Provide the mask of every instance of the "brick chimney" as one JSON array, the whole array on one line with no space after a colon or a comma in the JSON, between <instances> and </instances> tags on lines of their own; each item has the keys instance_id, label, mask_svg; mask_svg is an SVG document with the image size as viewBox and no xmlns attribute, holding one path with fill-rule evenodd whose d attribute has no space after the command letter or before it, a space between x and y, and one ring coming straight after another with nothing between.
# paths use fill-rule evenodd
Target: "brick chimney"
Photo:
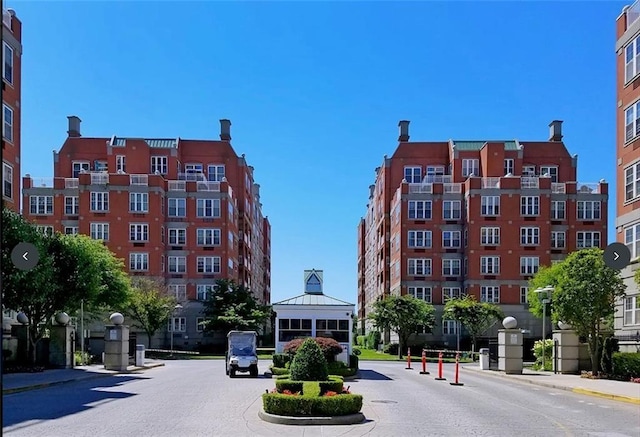
<instances>
[{"instance_id":1,"label":"brick chimney","mask_svg":"<svg viewBox=\"0 0 640 437\"><path fill-rule=\"evenodd\" d=\"M81 133L80 128L81 120L79 117L75 116L68 116L68 132L67 132L69 137L80 137Z\"/></svg>"},{"instance_id":2,"label":"brick chimney","mask_svg":"<svg viewBox=\"0 0 640 437\"><path fill-rule=\"evenodd\" d=\"M220 132L220 139L224 141L230 141L231 139L230 129L231 125L231 121L227 119L221 119L220 122L221 129Z\"/></svg>"},{"instance_id":3,"label":"brick chimney","mask_svg":"<svg viewBox=\"0 0 640 437\"><path fill-rule=\"evenodd\" d=\"M409 141L410 136L409 135L409 125L410 121L405 120L401 120L398 125L399 127L399 136L398 141L400 142L404 142Z\"/></svg>"},{"instance_id":4,"label":"brick chimney","mask_svg":"<svg viewBox=\"0 0 640 437\"><path fill-rule=\"evenodd\" d=\"M558 142L562 141L563 136L562 133L562 125L563 121L559 120L554 120L549 124L550 130L550 136L549 141Z\"/></svg>"}]
</instances>

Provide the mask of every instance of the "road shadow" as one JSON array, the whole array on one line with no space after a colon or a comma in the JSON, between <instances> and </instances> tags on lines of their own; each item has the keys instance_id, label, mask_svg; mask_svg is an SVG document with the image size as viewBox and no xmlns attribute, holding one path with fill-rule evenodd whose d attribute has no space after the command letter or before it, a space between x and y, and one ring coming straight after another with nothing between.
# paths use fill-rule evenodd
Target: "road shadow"
<instances>
[{"instance_id":1,"label":"road shadow","mask_svg":"<svg viewBox=\"0 0 640 437\"><path fill-rule=\"evenodd\" d=\"M366 370L360 369L357 376L353 379L358 380L368 380L385 381L389 381L393 380L393 379L383 374L373 370Z\"/></svg>"},{"instance_id":2,"label":"road shadow","mask_svg":"<svg viewBox=\"0 0 640 437\"><path fill-rule=\"evenodd\" d=\"M53 386L37 390L27 391L3 396L3 407L2 422L3 430L8 427L31 421L35 422L58 419L62 417L75 414L93 408L93 403L101 403L128 398L136 394L123 391L106 391L102 389L121 387L129 383L149 378L131 374L107 376L88 380L82 380L62 385ZM11 429L13 430L29 426L29 424Z\"/></svg>"}]
</instances>

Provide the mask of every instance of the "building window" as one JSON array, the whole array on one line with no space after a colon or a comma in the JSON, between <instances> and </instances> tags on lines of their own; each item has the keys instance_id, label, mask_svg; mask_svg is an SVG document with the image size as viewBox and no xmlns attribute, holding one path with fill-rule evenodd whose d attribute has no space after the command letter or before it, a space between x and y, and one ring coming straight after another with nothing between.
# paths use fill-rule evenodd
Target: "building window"
<instances>
[{"instance_id":1,"label":"building window","mask_svg":"<svg viewBox=\"0 0 640 437\"><path fill-rule=\"evenodd\" d=\"M496 275L500 273L500 256L481 256L481 274L486 275Z\"/></svg>"},{"instance_id":2,"label":"building window","mask_svg":"<svg viewBox=\"0 0 640 437\"><path fill-rule=\"evenodd\" d=\"M54 232L54 230L53 226L49 225L37 225L36 228L38 231L47 236L53 236Z\"/></svg>"},{"instance_id":3,"label":"building window","mask_svg":"<svg viewBox=\"0 0 640 437\"><path fill-rule=\"evenodd\" d=\"M413 166L409 167L404 167L404 179L409 183L421 183L422 179L421 177L422 169L421 167L416 167Z\"/></svg>"},{"instance_id":4,"label":"building window","mask_svg":"<svg viewBox=\"0 0 640 437\"><path fill-rule=\"evenodd\" d=\"M77 227L70 227L66 226L65 228L64 226L64 231L65 235L77 235L78 233L79 228Z\"/></svg>"},{"instance_id":5,"label":"building window","mask_svg":"<svg viewBox=\"0 0 640 437\"><path fill-rule=\"evenodd\" d=\"M90 163L86 161L76 161L72 162L72 177L74 178L78 178L81 173L86 173L90 171Z\"/></svg>"},{"instance_id":6,"label":"building window","mask_svg":"<svg viewBox=\"0 0 640 437\"><path fill-rule=\"evenodd\" d=\"M122 155L117 155L116 158L116 172L119 173L126 173L126 156Z\"/></svg>"},{"instance_id":7,"label":"building window","mask_svg":"<svg viewBox=\"0 0 640 437\"><path fill-rule=\"evenodd\" d=\"M53 214L53 196L30 196L30 213L33 215L49 215Z\"/></svg>"},{"instance_id":8,"label":"building window","mask_svg":"<svg viewBox=\"0 0 640 437\"><path fill-rule=\"evenodd\" d=\"M536 176L536 166L534 165L524 165L523 168L522 172L522 176L527 177L531 177Z\"/></svg>"},{"instance_id":9,"label":"building window","mask_svg":"<svg viewBox=\"0 0 640 437\"><path fill-rule=\"evenodd\" d=\"M461 218L461 201L443 201L443 219L448 220L456 220Z\"/></svg>"},{"instance_id":10,"label":"building window","mask_svg":"<svg viewBox=\"0 0 640 437\"><path fill-rule=\"evenodd\" d=\"M129 198L130 204L130 212L141 213L147 213L149 209L148 193L129 193L130 200Z\"/></svg>"},{"instance_id":11,"label":"building window","mask_svg":"<svg viewBox=\"0 0 640 437\"><path fill-rule=\"evenodd\" d=\"M432 287L408 287L408 294L416 299L423 300L428 303L432 302Z\"/></svg>"},{"instance_id":12,"label":"building window","mask_svg":"<svg viewBox=\"0 0 640 437\"><path fill-rule=\"evenodd\" d=\"M500 244L500 227L481 227L481 245L488 246L496 246Z\"/></svg>"},{"instance_id":13,"label":"building window","mask_svg":"<svg viewBox=\"0 0 640 437\"><path fill-rule=\"evenodd\" d=\"M540 229L537 227L521 227L521 245L526 246L534 246L540 244Z\"/></svg>"},{"instance_id":14,"label":"building window","mask_svg":"<svg viewBox=\"0 0 640 437\"><path fill-rule=\"evenodd\" d=\"M98 240L109 241L109 223L90 223L90 234L91 238Z\"/></svg>"},{"instance_id":15,"label":"building window","mask_svg":"<svg viewBox=\"0 0 640 437\"><path fill-rule=\"evenodd\" d=\"M220 273L221 269L221 258L217 256L211 256L207 257L197 257L197 273Z\"/></svg>"},{"instance_id":16,"label":"building window","mask_svg":"<svg viewBox=\"0 0 640 437\"><path fill-rule=\"evenodd\" d=\"M625 228L625 243L629 249L631 254L632 259L638 258L640 255L640 224L636 224L629 227Z\"/></svg>"},{"instance_id":17,"label":"building window","mask_svg":"<svg viewBox=\"0 0 640 437\"><path fill-rule=\"evenodd\" d=\"M220 208L220 199L197 199L197 217L202 218L219 218L221 213Z\"/></svg>"},{"instance_id":18,"label":"building window","mask_svg":"<svg viewBox=\"0 0 640 437\"><path fill-rule=\"evenodd\" d=\"M221 229L205 228L201 228L197 230L197 245L202 246L217 246L221 244Z\"/></svg>"},{"instance_id":19,"label":"building window","mask_svg":"<svg viewBox=\"0 0 640 437\"><path fill-rule=\"evenodd\" d=\"M205 323L205 318L201 317L197 317L196 320L196 331L198 332L202 332L204 331Z\"/></svg>"},{"instance_id":20,"label":"building window","mask_svg":"<svg viewBox=\"0 0 640 437\"><path fill-rule=\"evenodd\" d=\"M537 274L539 267L539 257L520 257L520 265L521 275L531 276Z\"/></svg>"},{"instance_id":21,"label":"building window","mask_svg":"<svg viewBox=\"0 0 640 437\"><path fill-rule=\"evenodd\" d=\"M457 333L457 322L452 320L443 320L442 323L443 335L456 335Z\"/></svg>"},{"instance_id":22,"label":"building window","mask_svg":"<svg viewBox=\"0 0 640 437\"><path fill-rule=\"evenodd\" d=\"M278 341L283 342L287 342L297 338L312 337L312 319L278 319ZM315 336L318 336L317 331Z\"/></svg>"},{"instance_id":23,"label":"building window","mask_svg":"<svg viewBox=\"0 0 640 437\"><path fill-rule=\"evenodd\" d=\"M432 201L408 201L408 213L409 219L432 219Z\"/></svg>"},{"instance_id":24,"label":"building window","mask_svg":"<svg viewBox=\"0 0 640 437\"><path fill-rule=\"evenodd\" d=\"M628 44L625 48L625 83L627 83L633 79L640 71L640 37L636 37L635 39Z\"/></svg>"},{"instance_id":25,"label":"building window","mask_svg":"<svg viewBox=\"0 0 640 437\"><path fill-rule=\"evenodd\" d=\"M168 228L168 244L172 246L182 246L186 244L186 228Z\"/></svg>"},{"instance_id":26,"label":"building window","mask_svg":"<svg viewBox=\"0 0 640 437\"><path fill-rule=\"evenodd\" d=\"M635 138L640 134L640 101L635 103L625 110L625 142L630 141Z\"/></svg>"},{"instance_id":27,"label":"building window","mask_svg":"<svg viewBox=\"0 0 640 437\"><path fill-rule=\"evenodd\" d=\"M408 276L430 276L432 273L432 259L408 259Z\"/></svg>"},{"instance_id":28,"label":"building window","mask_svg":"<svg viewBox=\"0 0 640 437\"><path fill-rule=\"evenodd\" d=\"M3 43L3 79L10 84L13 84L13 79L14 57L14 52L12 47L6 43Z\"/></svg>"},{"instance_id":29,"label":"building window","mask_svg":"<svg viewBox=\"0 0 640 437\"><path fill-rule=\"evenodd\" d=\"M553 183L557 183L558 181L558 167L556 166L541 166L540 169L540 175L543 176L548 176L551 178L551 182Z\"/></svg>"},{"instance_id":30,"label":"building window","mask_svg":"<svg viewBox=\"0 0 640 437\"><path fill-rule=\"evenodd\" d=\"M3 103L3 138L9 142L13 142L13 109Z\"/></svg>"},{"instance_id":31,"label":"building window","mask_svg":"<svg viewBox=\"0 0 640 437\"><path fill-rule=\"evenodd\" d=\"M432 247L432 236L431 231L417 230L408 231L408 247L413 248L428 248Z\"/></svg>"},{"instance_id":32,"label":"building window","mask_svg":"<svg viewBox=\"0 0 640 437\"><path fill-rule=\"evenodd\" d=\"M349 343L349 320L316 320L316 337L325 337L332 338L341 343Z\"/></svg>"},{"instance_id":33,"label":"building window","mask_svg":"<svg viewBox=\"0 0 640 437\"><path fill-rule=\"evenodd\" d=\"M500 286L481 286L481 302L492 303L500 303Z\"/></svg>"},{"instance_id":34,"label":"building window","mask_svg":"<svg viewBox=\"0 0 640 437\"><path fill-rule=\"evenodd\" d=\"M3 180L3 196L9 199L13 199L13 167L9 164L3 161L3 174L2 172Z\"/></svg>"},{"instance_id":35,"label":"building window","mask_svg":"<svg viewBox=\"0 0 640 437\"><path fill-rule=\"evenodd\" d=\"M521 216L535 216L539 215L539 210L540 206L539 201L539 196L521 196Z\"/></svg>"},{"instance_id":36,"label":"building window","mask_svg":"<svg viewBox=\"0 0 640 437\"><path fill-rule=\"evenodd\" d=\"M105 212L109 210L109 192L91 192L90 198L91 202L91 211L96 212Z\"/></svg>"},{"instance_id":37,"label":"building window","mask_svg":"<svg viewBox=\"0 0 640 437\"><path fill-rule=\"evenodd\" d=\"M500 212L500 196L481 196L481 216L498 216Z\"/></svg>"},{"instance_id":38,"label":"building window","mask_svg":"<svg viewBox=\"0 0 640 437\"><path fill-rule=\"evenodd\" d=\"M74 216L78 215L79 207L79 200L78 196L65 196L65 215L72 216Z\"/></svg>"},{"instance_id":39,"label":"building window","mask_svg":"<svg viewBox=\"0 0 640 437\"><path fill-rule=\"evenodd\" d=\"M551 248L554 249L564 249L566 246L566 236L564 231L552 231L551 234Z\"/></svg>"},{"instance_id":40,"label":"building window","mask_svg":"<svg viewBox=\"0 0 640 437\"><path fill-rule=\"evenodd\" d=\"M577 214L578 220L601 220L601 201L577 201Z\"/></svg>"},{"instance_id":41,"label":"building window","mask_svg":"<svg viewBox=\"0 0 640 437\"><path fill-rule=\"evenodd\" d=\"M108 172L108 163L105 161L95 161L95 167L94 167L96 172Z\"/></svg>"},{"instance_id":42,"label":"building window","mask_svg":"<svg viewBox=\"0 0 640 437\"><path fill-rule=\"evenodd\" d=\"M510 174L513 175L515 171L514 170L515 166L514 163L514 159L504 159L504 175Z\"/></svg>"},{"instance_id":43,"label":"building window","mask_svg":"<svg viewBox=\"0 0 640 437\"><path fill-rule=\"evenodd\" d=\"M624 308L623 323L625 326L632 325L640 325L640 301L639 296L631 296L625 297L624 302Z\"/></svg>"},{"instance_id":44,"label":"building window","mask_svg":"<svg viewBox=\"0 0 640 437\"><path fill-rule=\"evenodd\" d=\"M186 273L186 256L168 256L169 272L171 273Z\"/></svg>"},{"instance_id":45,"label":"building window","mask_svg":"<svg viewBox=\"0 0 640 437\"><path fill-rule=\"evenodd\" d=\"M526 286L521 286L520 289L520 304L522 304L524 305L528 303L528 298L527 300L528 292L528 287Z\"/></svg>"},{"instance_id":46,"label":"building window","mask_svg":"<svg viewBox=\"0 0 640 437\"><path fill-rule=\"evenodd\" d=\"M225 179L225 166L223 165L209 165L208 168L208 180L211 181L217 182L221 182L224 177Z\"/></svg>"},{"instance_id":47,"label":"building window","mask_svg":"<svg viewBox=\"0 0 640 437\"><path fill-rule=\"evenodd\" d=\"M168 217L186 217L186 198L168 198Z\"/></svg>"},{"instance_id":48,"label":"building window","mask_svg":"<svg viewBox=\"0 0 640 437\"><path fill-rule=\"evenodd\" d=\"M462 159L462 176L467 177L471 175L480 176L479 167L479 159Z\"/></svg>"},{"instance_id":49,"label":"building window","mask_svg":"<svg viewBox=\"0 0 640 437\"><path fill-rule=\"evenodd\" d=\"M185 332L186 330L186 318L184 317L174 317L169 320L168 326L168 330L171 332Z\"/></svg>"},{"instance_id":50,"label":"building window","mask_svg":"<svg viewBox=\"0 0 640 437\"><path fill-rule=\"evenodd\" d=\"M565 220L566 216L566 205L565 201L551 201L551 216L552 220Z\"/></svg>"},{"instance_id":51,"label":"building window","mask_svg":"<svg viewBox=\"0 0 640 437\"><path fill-rule=\"evenodd\" d=\"M577 239L576 246L578 249L585 248L600 248L600 232L590 231L581 231L576 234Z\"/></svg>"},{"instance_id":52,"label":"building window","mask_svg":"<svg viewBox=\"0 0 640 437\"><path fill-rule=\"evenodd\" d=\"M442 244L443 248L457 248L461 247L461 231L442 231Z\"/></svg>"},{"instance_id":53,"label":"building window","mask_svg":"<svg viewBox=\"0 0 640 437\"><path fill-rule=\"evenodd\" d=\"M148 271L149 254L147 253L130 253L129 267L130 271Z\"/></svg>"},{"instance_id":54,"label":"building window","mask_svg":"<svg viewBox=\"0 0 640 437\"><path fill-rule=\"evenodd\" d=\"M455 299L460 298L461 294L461 289L458 287L443 287L442 290L443 293L442 298L443 302L444 302L449 299Z\"/></svg>"},{"instance_id":55,"label":"building window","mask_svg":"<svg viewBox=\"0 0 640 437\"><path fill-rule=\"evenodd\" d=\"M213 284L199 284L201 285L197 285L196 290L197 290L196 297L197 295L197 300L202 301L207 301L212 295L215 290L215 285Z\"/></svg>"},{"instance_id":56,"label":"building window","mask_svg":"<svg viewBox=\"0 0 640 437\"><path fill-rule=\"evenodd\" d=\"M168 286L169 294L174 297L178 302L182 302L186 300L186 285L182 284L172 284Z\"/></svg>"},{"instance_id":57,"label":"building window","mask_svg":"<svg viewBox=\"0 0 640 437\"><path fill-rule=\"evenodd\" d=\"M452 277L461 275L461 259L442 259L442 275L446 277Z\"/></svg>"},{"instance_id":58,"label":"building window","mask_svg":"<svg viewBox=\"0 0 640 437\"><path fill-rule=\"evenodd\" d=\"M140 242L144 241L148 241L148 237L149 225L147 224L130 224L130 241Z\"/></svg>"},{"instance_id":59,"label":"building window","mask_svg":"<svg viewBox=\"0 0 640 437\"><path fill-rule=\"evenodd\" d=\"M168 161L166 156L151 156L151 174L159 174L163 175L167 174L168 170Z\"/></svg>"}]
</instances>

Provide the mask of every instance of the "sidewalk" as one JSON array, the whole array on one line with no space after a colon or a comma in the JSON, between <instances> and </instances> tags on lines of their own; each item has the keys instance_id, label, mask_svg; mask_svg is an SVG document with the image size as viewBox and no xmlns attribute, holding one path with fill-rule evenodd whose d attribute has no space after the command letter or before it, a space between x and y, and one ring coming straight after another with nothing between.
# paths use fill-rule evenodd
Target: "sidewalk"
<instances>
[{"instance_id":1,"label":"sidewalk","mask_svg":"<svg viewBox=\"0 0 640 437\"><path fill-rule=\"evenodd\" d=\"M493 377L500 377L531 384L588 395L620 401L640 405L640 384L628 382L599 379L594 379L582 378L578 375L571 375L555 374L551 372L543 372L535 371L525 368L521 375L506 374L500 371L484 370L480 370L478 363L474 364L465 364L461 366L463 370L471 371Z\"/></svg>"},{"instance_id":2,"label":"sidewalk","mask_svg":"<svg viewBox=\"0 0 640 437\"><path fill-rule=\"evenodd\" d=\"M129 366L126 372L121 372L106 370L102 364L96 365L80 366L70 369L52 369L37 373L14 373L2 375L2 394L4 395L48 387L54 385L62 384L71 382L127 373L144 370L156 367L165 366L164 362L146 359L143 367Z\"/></svg>"}]
</instances>

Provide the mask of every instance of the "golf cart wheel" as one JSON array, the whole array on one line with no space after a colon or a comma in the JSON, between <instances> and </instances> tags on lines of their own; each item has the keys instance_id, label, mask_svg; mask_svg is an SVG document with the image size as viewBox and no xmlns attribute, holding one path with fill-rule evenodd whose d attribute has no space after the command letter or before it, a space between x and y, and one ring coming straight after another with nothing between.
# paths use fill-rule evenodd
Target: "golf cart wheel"
<instances>
[{"instance_id":1,"label":"golf cart wheel","mask_svg":"<svg viewBox=\"0 0 640 437\"><path fill-rule=\"evenodd\" d=\"M252 366L250 370L250 376L256 378L258 377L258 367L256 366Z\"/></svg>"},{"instance_id":2,"label":"golf cart wheel","mask_svg":"<svg viewBox=\"0 0 640 437\"><path fill-rule=\"evenodd\" d=\"M231 369L229 373L229 375L231 378L235 378L236 376L236 371L235 369Z\"/></svg>"}]
</instances>

